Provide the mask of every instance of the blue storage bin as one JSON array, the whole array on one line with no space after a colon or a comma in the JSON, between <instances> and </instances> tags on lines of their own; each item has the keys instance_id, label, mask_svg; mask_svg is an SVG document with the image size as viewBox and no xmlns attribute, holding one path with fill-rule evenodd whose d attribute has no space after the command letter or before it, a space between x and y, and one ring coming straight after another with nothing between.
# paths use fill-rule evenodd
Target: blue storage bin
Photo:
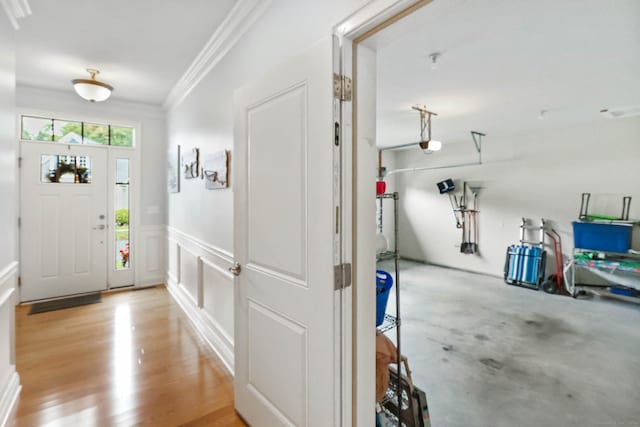
<instances>
[{"instance_id":1,"label":"blue storage bin","mask_svg":"<svg viewBox=\"0 0 640 427\"><path fill-rule=\"evenodd\" d=\"M611 252L626 253L630 249L633 224L623 224L591 222L577 222L573 222L574 240L574 248Z\"/></svg>"},{"instance_id":2,"label":"blue storage bin","mask_svg":"<svg viewBox=\"0 0 640 427\"><path fill-rule=\"evenodd\" d=\"M392 276L389 273L382 270L376 270L376 326L380 326L383 322L390 291L393 284Z\"/></svg>"}]
</instances>

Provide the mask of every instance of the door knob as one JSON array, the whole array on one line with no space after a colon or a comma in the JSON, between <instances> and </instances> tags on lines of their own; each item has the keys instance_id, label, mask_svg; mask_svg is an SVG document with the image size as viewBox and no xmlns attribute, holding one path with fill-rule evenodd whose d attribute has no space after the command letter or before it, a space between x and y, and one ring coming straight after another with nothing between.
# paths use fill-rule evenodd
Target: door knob
<instances>
[{"instance_id":1,"label":"door knob","mask_svg":"<svg viewBox=\"0 0 640 427\"><path fill-rule=\"evenodd\" d=\"M93 228L95 230L103 230L107 227L103 224L102 224L98 226Z\"/></svg>"},{"instance_id":2,"label":"door knob","mask_svg":"<svg viewBox=\"0 0 640 427\"><path fill-rule=\"evenodd\" d=\"M240 264L236 262L233 266L228 268L229 271L235 276L239 276L241 272L241 266Z\"/></svg>"}]
</instances>

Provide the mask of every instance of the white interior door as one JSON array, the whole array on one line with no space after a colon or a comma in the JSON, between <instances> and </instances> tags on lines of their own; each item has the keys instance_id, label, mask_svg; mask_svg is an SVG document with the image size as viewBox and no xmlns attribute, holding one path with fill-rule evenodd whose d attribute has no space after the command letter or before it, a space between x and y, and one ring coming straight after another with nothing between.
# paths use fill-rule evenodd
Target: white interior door
<instances>
[{"instance_id":1,"label":"white interior door","mask_svg":"<svg viewBox=\"0 0 640 427\"><path fill-rule=\"evenodd\" d=\"M107 288L107 198L106 189L107 149L47 143L21 142L22 165L21 170L21 302L101 290Z\"/></svg>"},{"instance_id":2,"label":"white interior door","mask_svg":"<svg viewBox=\"0 0 640 427\"><path fill-rule=\"evenodd\" d=\"M239 414L254 426L327 426L336 424L339 401L336 389L340 376L335 337L336 331L333 271L333 241L336 213L333 207L332 40L328 38L264 76L258 78L236 93L235 166L235 252L241 271L235 282L235 404Z\"/></svg>"}]
</instances>

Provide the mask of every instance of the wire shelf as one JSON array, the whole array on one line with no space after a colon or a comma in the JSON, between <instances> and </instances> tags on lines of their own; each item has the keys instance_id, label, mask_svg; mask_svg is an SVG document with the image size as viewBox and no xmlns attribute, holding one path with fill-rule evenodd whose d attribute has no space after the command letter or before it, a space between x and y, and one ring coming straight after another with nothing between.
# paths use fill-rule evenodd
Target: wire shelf
<instances>
[{"instance_id":1,"label":"wire shelf","mask_svg":"<svg viewBox=\"0 0 640 427\"><path fill-rule=\"evenodd\" d=\"M377 261L381 261L385 260L394 259L399 255L397 251L386 251L379 254L377 254L376 259Z\"/></svg>"}]
</instances>

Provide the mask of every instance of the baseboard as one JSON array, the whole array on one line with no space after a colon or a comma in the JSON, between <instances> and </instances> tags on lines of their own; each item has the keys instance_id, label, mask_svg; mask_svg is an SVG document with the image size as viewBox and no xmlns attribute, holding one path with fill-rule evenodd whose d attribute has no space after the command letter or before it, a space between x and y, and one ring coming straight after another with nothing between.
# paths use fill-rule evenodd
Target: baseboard
<instances>
[{"instance_id":1,"label":"baseboard","mask_svg":"<svg viewBox=\"0 0 640 427\"><path fill-rule=\"evenodd\" d=\"M167 277L166 286L169 293L187 316L205 341L218 356L222 362L232 375L234 374L234 350L223 332L214 323L204 310L198 308L193 299L172 277Z\"/></svg>"},{"instance_id":2,"label":"baseboard","mask_svg":"<svg viewBox=\"0 0 640 427\"><path fill-rule=\"evenodd\" d=\"M19 375L12 366L12 372L9 377L9 379L3 389L0 399L0 426L5 426L12 411L16 403L21 390Z\"/></svg>"}]
</instances>

